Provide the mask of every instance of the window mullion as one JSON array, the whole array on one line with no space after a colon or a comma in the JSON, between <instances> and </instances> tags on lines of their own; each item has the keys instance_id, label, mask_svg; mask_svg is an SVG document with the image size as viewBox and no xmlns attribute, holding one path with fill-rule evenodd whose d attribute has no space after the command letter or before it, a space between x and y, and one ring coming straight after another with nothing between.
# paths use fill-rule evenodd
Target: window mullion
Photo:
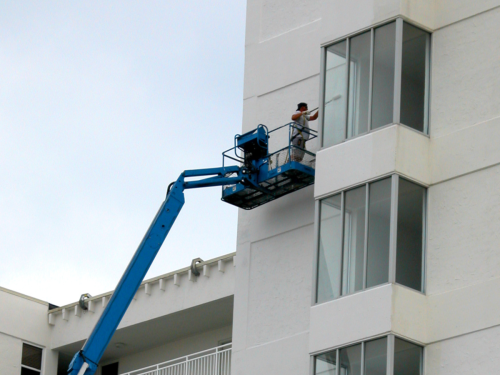
<instances>
[{"instance_id":1,"label":"window mullion","mask_svg":"<svg viewBox=\"0 0 500 375\"><path fill-rule=\"evenodd\" d=\"M403 32L403 21L400 17L396 21L395 60L394 92L393 113L393 123L400 124L401 100L401 90L402 68L402 54Z\"/></svg>"},{"instance_id":2,"label":"window mullion","mask_svg":"<svg viewBox=\"0 0 500 375\"><path fill-rule=\"evenodd\" d=\"M369 221L368 220L369 215L368 209L369 211L369 186L370 186L367 182L366 186L365 211L365 224L364 245L363 270L363 282L362 289L366 289L367 275L367 258L368 238L368 229L369 231L368 225Z\"/></svg>"},{"instance_id":3,"label":"window mullion","mask_svg":"<svg viewBox=\"0 0 500 375\"><path fill-rule=\"evenodd\" d=\"M430 103L429 99L430 95L430 40L431 38L429 34L427 34L426 37L425 61L425 83L424 106L424 128L423 130L424 134L429 134L429 107Z\"/></svg>"},{"instance_id":4,"label":"window mullion","mask_svg":"<svg viewBox=\"0 0 500 375\"><path fill-rule=\"evenodd\" d=\"M345 109L344 107L345 114L344 135L344 140L348 139L347 138L348 117L349 95L349 85L350 63L350 38L347 38L346 43L346 73L345 94Z\"/></svg>"},{"instance_id":5,"label":"window mullion","mask_svg":"<svg viewBox=\"0 0 500 375\"><path fill-rule=\"evenodd\" d=\"M320 236L321 214L321 201L317 200L315 203L315 223L314 227L315 239L315 246L314 265L315 265L313 273L313 285L315 285L315 293L312 293L311 299L312 297L311 305L315 305L317 303L318 297L319 282L318 277L319 271L318 273L319 262L320 240Z\"/></svg>"},{"instance_id":6,"label":"window mullion","mask_svg":"<svg viewBox=\"0 0 500 375\"><path fill-rule=\"evenodd\" d=\"M427 190L423 189L423 204L422 211L423 209L422 228L422 256L421 285L421 293L425 293L426 270L426 252L427 230Z\"/></svg>"},{"instance_id":7,"label":"window mullion","mask_svg":"<svg viewBox=\"0 0 500 375\"><path fill-rule=\"evenodd\" d=\"M394 360L395 340L395 336L391 334L392 335L388 335L387 340L387 364L386 375L393 375L394 373Z\"/></svg>"},{"instance_id":8,"label":"window mullion","mask_svg":"<svg viewBox=\"0 0 500 375\"><path fill-rule=\"evenodd\" d=\"M374 35L375 33L373 28L372 27L370 38L371 38L370 45L370 61L369 78L369 82L368 105L368 119L367 130L370 131L371 129L372 107L372 99L373 81L373 77L374 55Z\"/></svg>"},{"instance_id":9,"label":"window mullion","mask_svg":"<svg viewBox=\"0 0 500 375\"><path fill-rule=\"evenodd\" d=\"M364 375L365 371L365 342L362 342L361 345L361 361L360 375Z\"/></svg>"},{"instance_id":10,"label":"window mullion","mask_svg":"<svg viewBox=\"0 0 500 375\"><path fill-rule=\"evenodd\" d=\"M397 229L398 207L398 198L399 176L396 174L392 176L391 187L391 200L390 231L389 254L389 283L396 283L396 269L397 235Z\"/></svg>"},{"instance_id":11,"label":"window mullion","mask_svg":"<svg viewBox=\"0 0 500 375\"><path fill-rule=\"evenodd\" d=\"M340 362L340 349L337 349L336 352L336 375L340 375L341 374L340 369L341 369Z\"/></svg>"},{"instance_id":12,"label":"window mullion","mask_svg":"<svg viewBox=\"0 0 500 375\"><path fill-rule=\"evenodd\" d=\"M340 244L340 268L338 284L338 297L342 296L342 289L343 271L344 245L345 215L345 193L344 190L341 194L341 230L340 237L341 235Z\"/></svg>"},{"instance_id":13,"label":"window mullion","mask_svg":"<svg viewBox=\"0 0 500 375\"><path fill-rule=\"evenodd\" d=\"M420 352L420 366L419 371L420 369L419 375L423 375L424 373L424 353L425 347L421 347Z\"/></svg>"},{"instance_id":14,"label":"window mullion","mask_svg":"<svg viewBox=\"0 0 500 375\"><path fill-rule=\"evenodd\" d=\"M319 121L318 125L319 135L319 143L321 147L323 147L324 131L323 127L324 125L324 107L325 89L326 83L325 85L326 77L326 47L322 48L321 49L320 72L320 91L319 104L320 102L319 111L319 115L318 117Z\"/></svg>"}]
</instances>

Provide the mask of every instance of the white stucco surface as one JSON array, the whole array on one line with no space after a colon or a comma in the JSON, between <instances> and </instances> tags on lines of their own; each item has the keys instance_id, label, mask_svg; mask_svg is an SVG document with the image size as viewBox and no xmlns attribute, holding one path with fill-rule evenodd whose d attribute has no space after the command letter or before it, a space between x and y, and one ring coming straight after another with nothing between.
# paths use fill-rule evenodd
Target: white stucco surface
<instances>
[{"instance_id":1,"label":"white stucco surface","mask_svg":"<svg viewBox=\"0 0 500 375\"><path fill-rule=\"evenodd\" d=\"M341 346L369 337L391 332L392 292L392 287L390 283L361 293L351 295L329 302L311 307L311 322L309 352L314 353Z\"/></svg>"},{"instance_id":2,"label":"white stucco surface","mask_svg":"<svg viewBox=\"0 0 500 375\"><path fill-rule=\"evenodd\" d=\"M430 147L430 142L429 138L404 126L393 125L322 150L317 153L315 188L315 197L320 198L333 193L391 173L398 173L427 186L431 182L429 157Z\"/></svg>"},{"instance_id":3,"label":"white stucco surface","mask_svg":"<svg viewBox=\"0 0 500 375\"><path fill-rule=\"evenodd\" d=\"M251 347L291 336L309 330L309 312L312 288L310 273L310 265L312 261L313 225L308 225L298 229L252 243L250 260L251 262L249 288L247 335L247 346Z\"/></svg>"},{"instance_id":4,"label":"white stucco surface","mask_svg":"<svg viewBox=\"0 0 500 375\"><path fill-rule=\"evenodd\" d=\"M433 186L429 187L427 270L427 293L433 294L465 287L483 281L500 276L500 253L497 248L500 241L500 231L498 227L500 220L500 197L498 193L500 184L500 165L479 171Z\"/></svg>"},{"instance_id":5,"label":"white stucco surface","mask_svg":"<svg viewBox=\"0 0 500 375\"><path fill-rule=\"evenodd\" d=\"M425 375L431 375L479 374L497 374L500 360L498 348L500 344L500 328L499 326L458 337L431 345L426 347Z\"/></svg>"},{"instance_id":6,"label":"white stucco surface","mask_svg":"<svg viewBox=\"0 0 500 375\"><path fill-rule=\"evenodd\" d=\"M500 8L495 9L446 27L433 33L432 42L431 135L437 137L484 122L500 115L500 41L498 37L500 14ZM468 2L468 4L485 4L488 2ZM466 2L461 2L463 7Z\"/></svg>"},{"instance_id":7,"label":"white stucco surface","mask_svg":"<svg viewBox=\"0 0 500 375\"><path fill-rule=\"evenodd\" d=\"M43 348L42 359L42 369L47 374L55 373L57 366L57 352L51 350L49 345L51 332L47 319L48 303L2 288L0 288L0 374L13 375L18 375L20 371L22 348L23 342Z\"/></svg>"},{"instance_id":8,"label":"white stucco surface","mask_svg":"<svg viewBox=\"0 0 500 375\"><path fill-rule=\"evenodd\" d=\"M21 339L15 338L11 336L0 333L0 374L5 375L19 375L21 370L22 341Z\"/></svg>"}]
</instances>

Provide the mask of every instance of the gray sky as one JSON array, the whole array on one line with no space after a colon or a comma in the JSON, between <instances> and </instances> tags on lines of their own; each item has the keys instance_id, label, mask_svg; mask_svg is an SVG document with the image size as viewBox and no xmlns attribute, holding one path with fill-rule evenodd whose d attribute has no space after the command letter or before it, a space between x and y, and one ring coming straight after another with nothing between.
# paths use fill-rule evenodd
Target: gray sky
<instances>
[{"instance_id":1,"label":"gray sky","mask_svg":"<svg viewBox=\"0 0 500 375\"><path fill-rule=\"evenodd\" d=\"M220 166L221 152L232 146L234 134L241 131L244 59L245 0L201 1L1 1L0 9L0 285L59 305L76 301L82 293L98 294L114 289L165 196L166 188L183 170ZM220 201L220 188L186 191L186 204L147 276L152 277L186 266L196 257L207 259L235 251L237 209Z\"/></svg>"}]
</instances>

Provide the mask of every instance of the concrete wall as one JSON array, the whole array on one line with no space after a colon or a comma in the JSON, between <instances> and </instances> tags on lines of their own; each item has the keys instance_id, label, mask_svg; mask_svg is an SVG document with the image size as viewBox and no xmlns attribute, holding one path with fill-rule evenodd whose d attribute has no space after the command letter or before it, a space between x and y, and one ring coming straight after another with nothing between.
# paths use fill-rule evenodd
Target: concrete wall
<instances>
[{"instance_id":1,"label":"concrete wall","mask_svg":"<svg viewBox=\"0 0 500 375\"><path fill-rule=\"evenodd\" d=\"M430 137L396 124L318 152L315 188L307 188L249 212L239 212L235 297L233 370L235 374L271 373L275 374L310 373L309 360L311 354L390 332L426 346L426 374L457 374L475 372L494 373L500 362L490 349L500 344L497 326L500 322L494 312L499 309L496 288L500 281L500 253L498 249L500 226L500 147L500 41L498 34L500 19L500 1L436 0L305 0L283 1L248 0L247 21L243 132L262 122L272 128L287 123L299 100L308 102L310 108L316 107L319 99L320 46L342 38L366 28L400 16L432 32ZM339 191L394 172L428 186L427 296L396 285L386 285L311 308L314 248L314 201ZM472 352L484 361L474 368L460 364L476 362Z\"/></svg>"},{"instance_id":2,"label":"concrete wall","mask_svg":"<svg viewBox=\"0 0 500 375\"><path fill-rule=\"evenodd\" d=\"M50 339L51 330L47 322L48 303L2 288L0 289L0 374L4 375L19 375L21 370L22 347L23 343L29 344L43 348L42 361L42 374L52 374L56 372L57 366L57 352L51 350L48 344Z\"/></svg>"}]
</instances>

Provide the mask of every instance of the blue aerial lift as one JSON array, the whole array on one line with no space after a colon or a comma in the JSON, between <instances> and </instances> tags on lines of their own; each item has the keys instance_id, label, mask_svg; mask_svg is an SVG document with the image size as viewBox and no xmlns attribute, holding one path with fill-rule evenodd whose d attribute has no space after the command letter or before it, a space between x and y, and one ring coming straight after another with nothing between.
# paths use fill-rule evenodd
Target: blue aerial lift
<instances>
[{"instance_id":1,"label":"blue aerial lift","mask_svg":"<svg viewBox=\"0 0 500 375\"><path fill-rule=\"evenodd\" d=\"M259 125L256 129L241 135L236 135L234 147L223 152L223 167L183 171L177 180L169 185L166 198L151 224L95 327L81 350L75 354L68 368L68 375L94 375L101 358L114 333L184 204L184 189L222 186L222 200L241 208L249 210L314 183L314 154L306 150L293 145L291 141L293 129L300 125L291 122L270 132L265 125ZM269 135L280 130L288 130L288 145L277 151L269 153ZM301 132L308 132L310 140L316 137L315 130L300 128ZM235 161L238 166L224 166L227 160ZM185 181L193 177L207 177L199 180Z\"/></svg>"}]
</instances>

